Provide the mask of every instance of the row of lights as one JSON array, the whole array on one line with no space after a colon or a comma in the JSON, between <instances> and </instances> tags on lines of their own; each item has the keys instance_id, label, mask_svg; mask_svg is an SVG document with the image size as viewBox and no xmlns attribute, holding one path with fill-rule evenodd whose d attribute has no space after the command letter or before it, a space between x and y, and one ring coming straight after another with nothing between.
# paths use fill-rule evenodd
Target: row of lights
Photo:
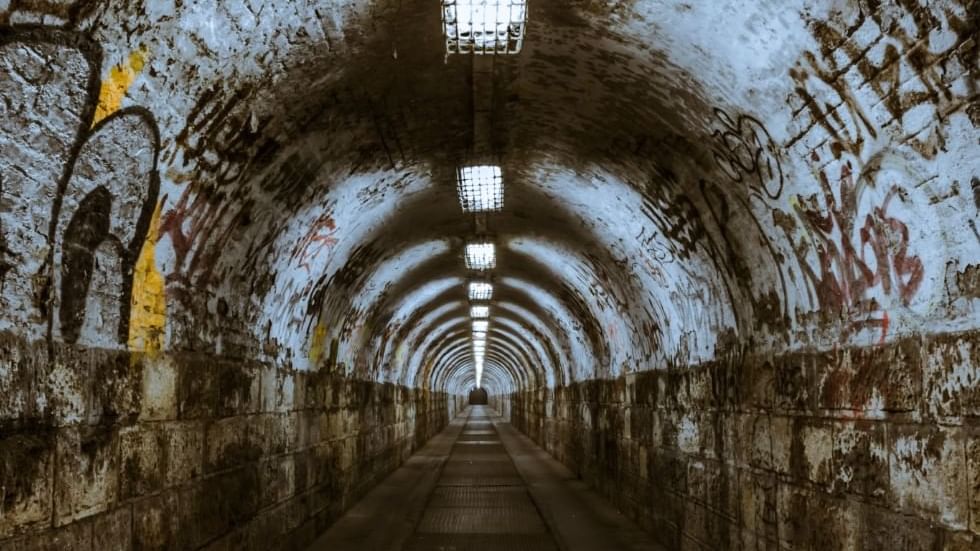
<instances>
[{"instance_id":1,"label":"row of lights","mask_svg":"<svg viewBox=\"0 0 980 551\"><path fill-rule=\"evenodd\" d=\"M487 274L496 267L496 252L494 243L486 239L479 239L468 243L465 248L464 259L467 270L479 273L480 277L469 282L468 297L471 304L470 311L472 322L472 348L476 374L476 386L480 389L487 347L487 338L490 322L490 304L493 294L493 285L488 281ZM503 181L500 166L480 165L461 168L458 172L457 189L462 210L466 213L481 214L501 211L503 204Z\"/></svg>"},{"instance_id":2,"label":"row of lights","mask_svg":"<svg viewBox=\"0 0 980 551\"><path fill-rule=\"evenodd\" d=\"M527 17L527 0L442 0L443 25L447 54L518 54L523 46ZM472 346L476 375L476 386L480 389L488 341L487 337L491 320L490 304L494 290L488 273L496 267L495 243L482 237L466 244L464 256L466 269L477 275L469 281L468 294L472 324ZM491 165L477 165L460 168L457 174L457 188L461 207L464 213L479 214L498 212L503 208L503 183L501 167Z\"/></svg>"}]
</instances>

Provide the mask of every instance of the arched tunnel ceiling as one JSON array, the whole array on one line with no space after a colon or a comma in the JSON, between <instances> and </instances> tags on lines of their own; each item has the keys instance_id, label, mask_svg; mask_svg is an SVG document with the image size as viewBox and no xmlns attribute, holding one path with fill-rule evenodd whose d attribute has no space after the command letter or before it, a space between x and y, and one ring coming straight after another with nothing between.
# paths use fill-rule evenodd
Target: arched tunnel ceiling
<instances>
[{"instance_id":1,"label":"arched tunnel ceiling","mask_svg":"<svg viewBox=\"0 0 980 551\"><path fill-rule=\"evenodd\" d=\"M455 169L473 160L475 90L491 90L489 143L505 177L505 208L487 221L499 250L485 385L499 392L705 361L745 343L776 350L880 342L908 333L978 326L980 297L978 41L978 3L969 0L868 2L859 0L571 1L529 0L527 40L520 55L495 57L490 76L474 70L473 57L445 55L438 0L256 0L219 2L79 2L60 7L0 7L0 22L12 25L0 38L4 97L23 97L23 104L0 106L0 201L5 200L0 239L36 208L26 197L57 196L52 216L37 210L35 225L0 243L5 326L30 327L33 335L136 348L200 349L274 359L302 369L338 369L359 377L460 392L473 382L462 248L476 227L456 202ZM71 290L72 265L118 255L134 279L97 271L79 300ZM43 235L99 222L98 208L108 209L105 239L44 243ZM52 310L39 311L34 275L53 262L68 266L54 273ZM46 158L18 156L33 139L16 128L47 135ZM52 116L30 110L41 99L58 109ZM115 321L117 338L96 330ZM163 288L166 303L154 303L154 286ZM52 65L57 78L38 79Z\"/></svg>"}]
</instances>

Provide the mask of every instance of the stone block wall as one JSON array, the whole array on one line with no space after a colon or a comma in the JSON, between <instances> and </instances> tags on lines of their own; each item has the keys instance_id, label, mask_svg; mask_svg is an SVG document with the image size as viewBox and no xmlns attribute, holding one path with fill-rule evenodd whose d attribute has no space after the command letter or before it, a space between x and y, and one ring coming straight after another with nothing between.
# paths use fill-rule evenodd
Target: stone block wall
<instances>
[{"instance_id":1,"label":"stone block wall","mask_svg":"<svg viewBox=\"0 0 980 551\"><path fill-rule=\"evenodd\" d=\"M882 346L767 356L744 353L701 365L637 373L611 380L595 380L511 396L513 423L653 533L668 549L748 549L963 550L980 548L980 388L976 366L980 364L980 333L910 338Z\"/></svg>"},{"instance_id":2,"label":"stone block wall","mask_svg":"<svg viewBox=\"0 0 980 551\"><path fill-rule=\"evenodd\" d=\"M310 373L194 352L151 356L40 342L32 344L15 335L0 335L0 451L0 550L208 549L272 549L304 546L377 482L403 462L418 447L443 428L465 401L458 397L373 382L355 381L324 373Z\"/></svg>"}]
</instances>

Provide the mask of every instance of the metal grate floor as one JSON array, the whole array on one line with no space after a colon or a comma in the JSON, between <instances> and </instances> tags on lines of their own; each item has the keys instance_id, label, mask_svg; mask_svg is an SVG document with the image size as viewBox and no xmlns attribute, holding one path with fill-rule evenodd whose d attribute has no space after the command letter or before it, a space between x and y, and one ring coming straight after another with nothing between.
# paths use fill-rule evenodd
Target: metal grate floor
<instances>
[{"instance_id":1,"label":"metal grate floor","mask_svg":"<svg viewBox=\"0 0 980 551\"><path fill-rule=\"evenodd\" d=\"M456 441L414 534L404 549L411 551L557 551L558 547L528 493L524 482L501 443L495 428L485 415L477 408L473 412Z\"/></svg>"}]
</instances>

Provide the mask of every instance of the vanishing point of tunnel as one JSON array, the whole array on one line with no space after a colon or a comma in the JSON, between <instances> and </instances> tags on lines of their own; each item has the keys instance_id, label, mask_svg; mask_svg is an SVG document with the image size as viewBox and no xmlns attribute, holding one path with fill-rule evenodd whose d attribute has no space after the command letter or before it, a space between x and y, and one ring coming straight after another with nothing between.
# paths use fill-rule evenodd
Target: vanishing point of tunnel
<instances>
[{"instance_id":1,"label":"vanishing point of tunnel","mask_svg":"<svg viewBox=\"0 0 980 551\"><path fill-rule=\"evenodd\" d=\"M604 551L743 550L980 551L980 0L0 0L0 550Z\"/></svg>"}]
</instances>

